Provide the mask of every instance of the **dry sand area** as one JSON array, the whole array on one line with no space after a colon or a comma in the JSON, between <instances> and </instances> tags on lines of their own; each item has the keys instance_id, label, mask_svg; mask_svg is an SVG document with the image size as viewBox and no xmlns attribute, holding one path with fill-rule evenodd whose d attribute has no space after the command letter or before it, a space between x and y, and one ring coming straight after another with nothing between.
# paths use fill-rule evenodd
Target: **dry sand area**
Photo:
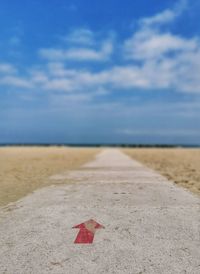
<instances>
[{"instance_id":1,"label":"dry sand area","mask_svg":"<svg viewBox=\"0 0 200 274\"><path fill-rule=\"evenodd\" d=\"M100 150L101 149L87 148L51 147L2 147L0 150L0 206L4 206L10 202L13 202L30 193L38 188L46 186L54 183L49 177L56 174L75 169L77 169L86 162L91 161ZM141 162L147 166L156 170L169 179L173 181L177 184L183 186L196 193L200 193L200 149L172 149L168 148L164 149L147 148L143 149L123 149L123 151L133 158Z\"/></svg>"},{"instance_id":2,"label":"dry sand area","mask_svg":"<svg viewBox=\"0 0 200 274\"><path fill-rule=\"evenodd\" d=\"M4 206L10 202L13 202L33 191L36 189L54 183L50 180L48 180L49 176L53 175L60 172L76 169L85 163L93 159L96 154L99 150L98 149L82 148L54 147L2 147L0 150L0 206Z\"/></svg>"},{"instance_id":3,"label":"dry sand area","mask_svg":"<svg viewBox=\"0 0 200 274\"><path fill-rule=\"evenodd\" d=\"M200 149L194 149L172 148L161 149L159 148L139 148L137 149L124 149L123 151L133 158L141 162L147 166L157 171L169 179L173 181L178 185L180 185L186 188L195 193L200 194Z\"/></svg>"}]
</instances>

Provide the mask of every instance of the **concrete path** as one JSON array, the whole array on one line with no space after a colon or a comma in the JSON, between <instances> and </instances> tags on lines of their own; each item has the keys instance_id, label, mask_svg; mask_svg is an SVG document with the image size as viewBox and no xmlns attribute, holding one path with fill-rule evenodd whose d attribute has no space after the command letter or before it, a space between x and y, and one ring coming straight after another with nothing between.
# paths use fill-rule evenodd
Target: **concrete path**
<instances>
[{"instance_id":1,"label":"concrete path","mask_svg":"<svg viewBox=\"0 0 200 274\"><path fill-rule=\"evenodd\" d=\"M51 273L55 274L110 273L147 274L183 273L200 274L200 199L181 188L177 187L155 172L132 160L117 149L108 149L100 153L95 160L79 170L54 176L51 178L56 185L41 189L14 204L0 210L0 273L15 274L42 274ZM79 230L72 227L92 218L106 228L96 230L93 244L73 244ZM71 178L72 184L68 185L61 184L67 179Z\"/></svg>"}]
</instances>

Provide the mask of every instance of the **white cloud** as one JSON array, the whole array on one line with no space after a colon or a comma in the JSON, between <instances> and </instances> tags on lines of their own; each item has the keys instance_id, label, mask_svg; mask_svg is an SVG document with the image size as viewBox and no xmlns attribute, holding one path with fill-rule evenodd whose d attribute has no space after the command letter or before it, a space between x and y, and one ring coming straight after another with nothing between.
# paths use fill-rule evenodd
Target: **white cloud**
<instances>
[{"instance_id":1,"label":"white cloud","mask_svg":"<svg viewBox=\"0 0 200 274\"><path fill-rule=\"evenodd\" d=\"M124 43L124 55L127 61L133 64L139 61L140 65L132 65L128 70L128 74L131 80L131 73L133 80L136 76L137 79L135 87L141 87L137 83L137 81L144 83L143 87L150 89L173 89L184 92L200 92L200 80L198 76L200 72L200 63L197 61L200 57L200 41L199 37L185 38L174 34L169 31L164 31L161 26L163 22L166 24L174 20L184 8L185 2L183 1L173 10L167 10L152 17L140 20L139 29L135 32L131 38L127 39ZM121 71L126 71L128 68L122 68Z\"/></svg>"},{"instance_id":2,"label":"white cloud","mask_svg":"<svg viewBox=\"0 0 200 274\"><path fill-rule=\"evenodd\" d=\"M174 89L181 92L200 92L200 81L198 76L200 72L199 58L200 52L200 41L198 37L187 38L174 34L168 30L162 30L163 24L167 25L172 22L179 16L186 6L186 1L181 1L172 9L168 9L148 18L143 18L139 20L138 29L132 36L125 41L122 50L124 58L124 64L111 67L98 72L94 72L88 69L80 69L66 68L66 62L69 60L80 61L84 64L90 61L96 62L108 60L113 52L113 41L111 38L107 40L98 41L101 46L100 51L96 46L94 42L95 34L87 29L82 29L74 30L68 37L68 42L73 43L80 43L89 47L70 47L66 49L40 49L40 55L48 60L48 73L50 77L45 85L45 89L72 90L89 90L98 88L127 89Z\"/></svg>"},{"instance_id":3,"label":"white cloud","mask_svg":"<svg viewBox=\"0 0 200 274\"><path fill-rule=\"evenodd\" d=\"M64 63L60 62L51 62L47 64L48 74L49 72L50 76L55 77L72 77L77 74L77 70L73 69L69 69L65 68L65 67Z\"/></svg>"},{"instance_id":4,"label":"white cloud","mask_svg":"<svg viewBox=\"0 0 200 274\"><path fill-rule=\"evenodd\" d=\"M125 49L126 57L129 59L137 60L156 59L164 57L164 55L169 54L178 54L182 52L187 52L194 51L198 48L199 44L197 38L189 39L185 39L179 36L172 34L168 32L162 33L164 32L159 32L151 28L152 29L141 29L125 42Z\"/></svg>"},{"instance_id":5,"label":"white cloud","mask_svg":"<svg viewBox=\"0 0 200 274\"><path fill-rule=\"evenodd\" d=\"M1 73L6 74L10 73L8 74L12 74L16 72L17 72L17 70L12 64L6 63L0 63L0 73L3 74Z\"/></svg>"},{"instance_id":6,"label":"white cloud","mask_svg":"<svg viewBox=\"0 0 200 274\"><path fill-rule=\"evenodd\" d=\"M115 87L118 88L126 88L124 89L131 88L148 88L149 84L149 83L148 79L143 76L142 75L141 70L136 66L118 66L120 67L115 67L108 72L107 80Z\"/></svg>"},{"instance_id":7,"label":"white cloud","mask_svg":"<svg viewBox=\"0 0 200 274\"><path fill-rule=\"evenodd\" d=\"M139 20L140 25L144 28L150 27L154 27L159 26L164 24L168 24L174 21L177 17L181 15L182 13L186 8L188 4L188 1L186 0L181 0L175 5L173 9L167 9L150 17L146 17Z\"/></svg>"},{"instance_id":8,"label":"white cloud","mask_svg":"<svg viewBox=\"0 0 200 274\"><path fill-rule=\"evenodd\" d=\"M187 1L183 0L178 2L174 9L168 9L161 12L151 17L143 18L139 20L139 25L137 31L129 38L124 42L124 51L128 59L139 60L153 59L155 61L166 56L168 54L174 54L172 58L177 57L177 54L184 52L195 52L200 46L199 41L196 37L192 38L185 38L178 35L162 29L162 23L167 25L175 20L182 13L186 6Z\"/></svg>"},{"instance_id":9,"label":"white cloud","mask_svg":"<svg viewBox=\"0 0 200 274\"><path fill-rule=\"evenodd\" d=\"M40 87L48 90L52 90L69 91L67 92L75 91L79 92L80 91L85 91L85 92L93 90L94 90L95 93L97 89L100 90L100 88L109 83L110 72L108 71L96 73L93 73L89 71L85 70L70 70L63 68L61 69L59 65L57 63L58 67L56 69L56 65L54 65L54 71L52 71L52 64L49 64L50 68L48 81L44 82L42 86Z\"/></svg>"},{"instance_id":10,"label":"white cloud","mask_svg":"<svg viewBox=\"0 0 200 274\"><path fill-rule=\"evenodd\" d=\"M50 80L43 85L43 88L49 90L56 90L69 91L73 91L75 89L75 85L73 83L70 79L66 79L62 78L62 79L59 78L57 79Z\"/></svg>"},{"instance_id":11,"label":"white cloud","mask_svg":"<svg viewBox=\"0 0 200 274\"><path fill-rule=\"evenodd\" d=\"M52 48L40 49L39 52L40 56L48 60L57 61L62 61L71 60L85 62L90 61L94 61L103 62L109 59L113 51L113 44L111 40L104 40L102 44L100 49L93 48L89 47L71 47L67 49L58 49Z\"/></svg>"},{"instance_id":12,"label":"white cloud","mask_svg":"<svg viewBox=\"0 0 200 274\"><path fill-rule=\"evenodd\" d=\"M146 130L129 129L125 129L117 130L117 132L115 133L131 136L152 136L152 135L165 137L166 136L200 136L200 131L199 129L193 130L195 129L191 130L179 129L158 129L153 128L151 129Z\"/></svg>"},{"instance_id":13,"label":"white cloud","mask_svg":"<svg viewBox=\"0 0 200 274\"><path fill-rule=\"evenodd\" d=\"M100 89L113 91L117 89L125 90L130 88L134 91L139 89L148 90L175 90L181 92L200 93L200 37L194 37L188 38L172 33L167 25L177 18L183 10L186 2L182 1L173 9L168 9L160 13L148 18L139 19L138 29L126 40L122 43L122 47L118 47L113 48L113 40L111 34L107 40L105 37L94 41L97 36L92 31L83 28L75 30L69 34L67 40L70 46L61 47L58 49L54 47L39 50L40 56L46 59L46 63L42 65L37 64L35 69L29 70L29 79L26 77L13 77L14 67L8 64L0 64L0 72L5 73L4 78L0 79L0 84L23 87L36 87L47 90L55 90L71 92L95 92ZM111 58L112 54L117 55L121 65L116 64L111 66L110 63L105 63ZM87 61L91 61L95 64L101 62L106 62L101 65L101 70L97 71ZM70 60L79 61L78 66L71 63ZM165 24L165 30L161 27Z\"/></svg>"},{"instance_id":14,"label":"white cloud","mask_svg":"<svg viewBox=\"0 0 200 274\"><path fill-rule=\"evenodd\" d=\"M46 59L53 60L61 60L66 59L65 54L66 52L62 49L48 48L44 48L39 50L39 55L42 57Z\"/></svg>"},{"instance_id":15,"label":"white cloud","mask_svg":"<svg viewBox=\"0 0 200 274\"><path fill-rule=\"evenodd\" d=\"M16 67L13 65L9 63L0 63L0 85L8 86L13 87L30 88L32 85L31 81L29 81L23 77L21 77L17 75L18 71Z\"/></svg>"},{"instance_id":16,"label":"white cloud","mask_svg":"<svg viewBox=\"0 0 200 274\"><path fill-rule=\"evenodd\" d=\"M85 45L90 46L95 44L95 40L94 33L89 29L83 28L79 28L81 29L76 29L72 31L63 39L67 42L69 42L74 44Z\"/></svg>"},{"instance_id":17,"label":"white cloud","mask_svg":"<svg viewBox=\"0 0 200 274\"><path fill-rule=\"evenodd\" d=\"M7 76L0 78L0 84L3 85L14 87L25 88L32 88L33 86L31 82L25 79L19 77L13 76Z\"/></svg>"},{"instance_id":18,"label":"white cloud","mask_svg":"<svg viewBox=\"0 0 200 274\"><path fill-rule=\"evenodd\" d=\"M33 70L34 71L30 71L30 80L31 82L37 84L41 84L39 85L47 83L49 80L49 78L45 72L41 71Z\"/></svg>"},{"instance_id":19,"label":"white cloud","mask_svg":"<svg viewBox=\"0 0 200 274\"><path fill-rule=\"evenodd\" d=\"M107 42L104 42L100 51L95 50L91 49L84 48L70 49L66 52L66 58L69 59L81 61L103 61L108 60L112 52L113 48L112 43L109 41L105 41Z\"/></svg>"},{"instance_id":20,"label":"white cloud","mask_svg":"<svg viewBox=\"0 0 200 274\"><path fill-rule=\"evenodd\" d=\"M144 18L140 20L140 24L144 27L144 26L146 27L156 24L163 24L171 22L176 18L177 14L173 11L168 9L169 10L166 10L151 17Z\"/></svg>"}]
</instances>

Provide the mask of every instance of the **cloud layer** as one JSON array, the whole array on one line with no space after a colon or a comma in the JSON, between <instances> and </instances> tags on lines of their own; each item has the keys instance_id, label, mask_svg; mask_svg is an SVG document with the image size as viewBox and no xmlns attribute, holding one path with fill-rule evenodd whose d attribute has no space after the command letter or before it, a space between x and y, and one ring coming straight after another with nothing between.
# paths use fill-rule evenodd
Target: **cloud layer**
<instances>
[{"instance_id":1,"label":"cloud layer","mask_svg":"<svg viewBox=\"0 0 200 274\"><path fill-rule=\"evenodd\" d=\"M119 43L119 39L115 39L113 33L95 33L90 30L85 28L75 29L69 32L66 36L62 38L62 43L52 47L38 49L38 61L30 68L26 68L24 73L10 63L0 63L0 85L25 89L57 91L61 91L71 93L77 92L80 97L80 93L88 94L95 93L100 89L112 92L119 90L138 92L140 90L167 90L185 93L196 94L200 94L200 37L193 37L189 38L176 34L171 31L171 26L182 13L186 3L182 1L172 9L168 9L149 17L142 18L138 20L136 30L125 39Z\"/></svg>"}]
</instances>

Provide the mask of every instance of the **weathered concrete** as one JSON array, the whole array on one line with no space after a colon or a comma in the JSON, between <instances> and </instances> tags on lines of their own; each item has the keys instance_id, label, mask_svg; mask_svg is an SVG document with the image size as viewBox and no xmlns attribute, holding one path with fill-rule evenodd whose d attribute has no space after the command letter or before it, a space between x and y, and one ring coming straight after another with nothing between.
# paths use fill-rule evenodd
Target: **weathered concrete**
<instances>
[{"instance_id":1,"label":"weathered concrete","mask_svg":"<svg viewBox=\"0 0 200 274\"><path fill-rule=\"evenodd\" d=\"M200 274L200 199L181 188L177 187L155 172L130 159L119 151L114 149L103 151L96 160L86 165L78 171L56 175L51 178L56 185L39 190L16 203L0 210L0 273L15 274L42 274L51 273L55 274L96 273L126 273L130 274L141 273L174 273L183 273ZM73 226L92 218L106 227L96 232L93 245L77 245L73 243L78 232ZM73 183L69 185L58 184L62 182L69 177Z\"/></svg>"}]
</instances>

